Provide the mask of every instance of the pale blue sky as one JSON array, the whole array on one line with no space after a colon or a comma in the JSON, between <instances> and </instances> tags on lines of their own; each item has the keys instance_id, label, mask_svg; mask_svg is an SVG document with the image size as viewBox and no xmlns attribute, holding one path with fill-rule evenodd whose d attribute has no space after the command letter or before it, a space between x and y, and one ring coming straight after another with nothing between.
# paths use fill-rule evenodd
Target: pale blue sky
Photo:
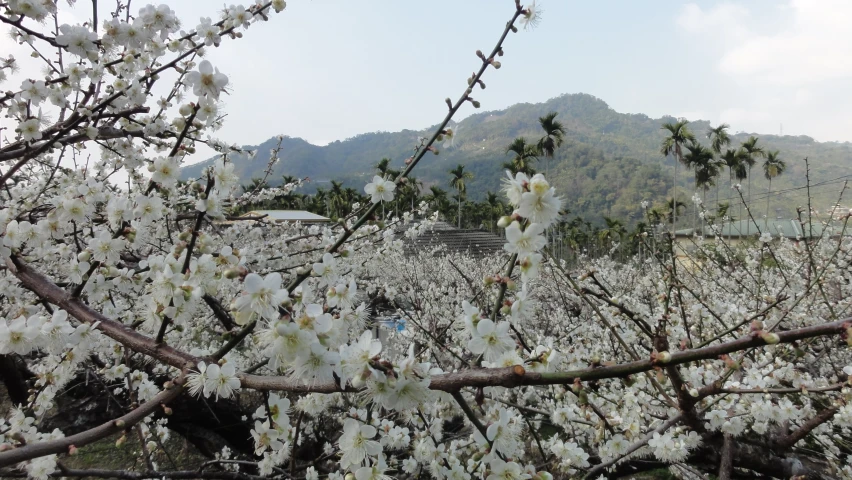
<instances>
[{"instance_id":1,"label":"pale blue sky","mask_svg":"<svg viewBox=\"0 0 852 480\"><path fill-rule=\"evenodd\" d=\"M538 28L509 36L500 70L486 73L487 90L474 93L483 110L500 109L519 102L540 102L564 93L585 92L599 97L619 112L644 113L655 118L665 114L730 123L733 130L777 134L782 123L785 134L806 134L821 140L852 140L849 88L852 68L852 3L845 0L766 0L737 3L658 1L588 1L544 0L537 3L544 13ZM444 97L458 98L470 73L479 65L474 50L490 51L513 9L513 0L441 0L419 1L383 0L290 0L287 10L248 30L244 38L211 50L207 58L229 77L232 93L225 98L226 125L216 136L227 142L251 146L280 133L321 144L376 130L420 129L438 122L446 112ZM161 0L177 11L186 29L194 28L201 16L217 17L220 2L192 0ZM77 2L74 14L86 18L89 2ZM475 111L468 105L459 119Z\"/></svg>"},{"instance_id":2,"label":"pale blue sky","mask_svg":"<svg viewBox=\"0 0 852 480\"><path fill-rule=\"evenodd\" d=\"M539 28L514 34L507 41L501 70L486 73L486 90L475 94L484 109L498 109L520 102L540 102L563 93L585 92L601 98L617 111L659 116L669 114L727 122L736 130L777 133L782 122L785 134L808 134L820 140L852 140L848 86L852 71L850 32L852 2L800 1L758 1L742 3L653 1L576 1L546 0L537 3L544 12ZM230 76L235 90L226 107L233 117L223 133L237 143L255 143L280 132L320 144L374 130L418 129L438 122L445 112L444 97L457 98L472 70L478 65L474 50L490 51L513 7L511 0L398 1L295 0L269 24L250 29L244 41L232 42L210 56Z\"/></svg>"}]
</instances>

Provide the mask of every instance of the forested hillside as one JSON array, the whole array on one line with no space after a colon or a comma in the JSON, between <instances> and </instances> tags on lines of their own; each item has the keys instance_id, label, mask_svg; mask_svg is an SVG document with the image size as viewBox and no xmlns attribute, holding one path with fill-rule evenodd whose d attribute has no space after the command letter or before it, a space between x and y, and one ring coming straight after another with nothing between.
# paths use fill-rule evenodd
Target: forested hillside
<instances>
[{"instance_id":1,"label":"forested hillside","mask_svg":"<svg viewBox=\"0 0 852 480\"><path fill-rule=\"evenodd\" d=\"M534 142L540 135L538 118L554 110L566 130L565 143L548 162L540 161L534 167L540 171L549 170L553 182L566 198L566 206L572 214L595 220L608 216L626 220L637 219L641 200L662 204L670 191L674 174L674 160L660 155L660 144L665 135L660 126L676 119L669 117L653 119L645 115L618 113L601 100L587 94L570 94L536 104L517 104L504 110L474 114L455 125L456 138L439 146L440 155L428 156L415 172L426 190L434 184L451 191L449 169L462 163L475 177L467 183L467 199L482 200L488 191L497 191L503 172L502 164L512 157L504 152L514 138L524 136ZM384 157L391 158L391 167L401 167L417 142L428 130L368 133L324 146L313 145L301 139L284 137L279 155L281 159L270 179L271 184L281 183L282 175L312 178L305 191L310 192L334 179L359 190L375 172L374 166ZM777 150L788 166L784 174L773 180L772 211L784 216L793 215L796 206L804 203L806 183L804 157L810 158L815 208L823 210L835 202L841 185L838 179L847 178L852 167L852 146L848 143L822 143L805 136L782 136L740 132L731 135L733 148L754 134L766 151ZM273 138L260 145L246 147L259 151L253 159L235 157L236 170L244 184L262 176L271 151L279 141ZM759 159L751 175L752 196L761 213L765 208L767 184ZM731 195L728 171L723 171L717 182L719 189L711 188L707 194L708 201L715 201L716 195L723 200ZM694 187L693 174L680 167L679 182L682 188L680 200L688 204ZM696 120L688 125L699 141L707 144L708 121ZM208 161L184 168L183 178L196 177Z\"/></svg>"}]
</instances>

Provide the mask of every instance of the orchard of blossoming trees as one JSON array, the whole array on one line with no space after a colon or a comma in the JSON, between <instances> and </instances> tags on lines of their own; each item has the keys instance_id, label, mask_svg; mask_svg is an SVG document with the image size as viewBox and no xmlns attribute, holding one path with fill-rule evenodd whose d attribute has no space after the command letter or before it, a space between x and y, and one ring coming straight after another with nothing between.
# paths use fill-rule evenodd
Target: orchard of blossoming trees
<instances>
[{"instance_id":1,"label":"orchard of blossoming trees","mask_svg":"<svg viewBox=\"0 0 852 480\"><path fill-rule=\"evenodd\" d=\"M0 369L8 401L0 419L0 477L257 479L262 478L413 478L484 479L614 478L662 468L677 476L852 478L850 315L850 243L844 230L794 242L763 232L751 246L733 247L720 238L696 239L692 259L674 256L671 237L647 238L649 255L627 261L589 260L572 269L550 255L543 232L559 215L561 199L543 176L518 174L505 179L505 193L515 213L500 220L506 239L504 255L483 259L442 256L439 251L404 252L403 239L429 229L433 220L427 206L382 219L382 209L425 156L436 155L449 121L462 107L479 107L471 95L503 60L503 42L540 19L535 5L506 2L508 21L490 53L476 52L476 68L435 133L414 146L405 170L394 178L375 177L364 189L372 201L334 226L303 229L284 224L221 221L237 206L289 192L295 185L240 193L229 156L236 150L208 136L222 122L218 107L229 78L204 58L205 52L286 8L283 0L228 7L217 21L204 17L185 32L167 4L132 10L120 0L109 19L68 26L52 0L0 0L0 20L47 65L44 76L6 85L0 101L5 119L17 126L0 149ZM176 180L183 159L200 142L217 149L222 157L199 178L185 185ZM117 468L73 463L95 443L124 447L137 460ZM200 451L196 465L170 456L176 436ZM402 329L379 326L375 315L392 308ZM16 67L15 58L2 58L0 81ZM118 171L130 178L125 188L112 180ZM96 160L81 168L83 151ZM811 221L803 212L803 231Z\"/></svg>"}]
</instances>

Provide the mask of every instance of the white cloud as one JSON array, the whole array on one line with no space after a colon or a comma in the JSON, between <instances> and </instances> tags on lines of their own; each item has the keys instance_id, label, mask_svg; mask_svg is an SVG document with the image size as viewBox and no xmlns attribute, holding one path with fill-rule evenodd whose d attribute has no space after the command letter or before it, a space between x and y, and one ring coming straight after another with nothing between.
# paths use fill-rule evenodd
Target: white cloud
<instances>
[{"instance_id":1,"label":"white cloud","mask_svg":"<svg viewBox=\"0 0 852 480\"><path fill-rule=\"evenodd\" d=\"M848 28L852 20L852 3L845 0L789 0L786 4L780 5L772 12L750 12L741 6L722 4L704 10L695 4L685 5L677 19L678 26L686 32L697 35L711 35L714 41L722 40L723 50L717 64L719 71L738 80L781 86L798 86L811 85L827 80L852 77L852 29ZM729 33L736 41L726 42ZM762 33L767 29L772 33Z\"/></svg>"},{"instance_id":2,"label":"white cloud","mask_svg":"<svg viewBox=\"0 0 852 480\"><path fill-rule=\"evenodd\" d=\"M750 19L750 13L748 9L739 4L722 3L709 10L704 10L696 4L686 4L676 19L676 23L681 29L694 34L708 34L719 41L726 43L734 43L752 35L747 27Z\"/></svg>"}]
</instances>

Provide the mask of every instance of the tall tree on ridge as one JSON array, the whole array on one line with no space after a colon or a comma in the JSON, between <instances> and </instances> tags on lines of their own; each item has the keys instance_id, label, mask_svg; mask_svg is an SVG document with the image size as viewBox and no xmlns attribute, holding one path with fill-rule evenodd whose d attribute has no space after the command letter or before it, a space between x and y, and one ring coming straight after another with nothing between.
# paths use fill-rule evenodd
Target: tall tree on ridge
<instances>
[{"instance_id":1,"label":"tall tree on ridge","mask_svg":"<svg viewBox=\"0 0 852 480\"><path fill-rule=\"evenodd\" d=\"M539 122L545 134L538 142L537 147L541 155L544 156L546 163L545 174L549 175L549 159L553 157L555 150L563 144L566 131L561 122L555 120L558 112L551 112L546 115L539 118Z\"/></svg>"},{"instance_id":2,"label":"tall tree on ridge","mask_svg":"<svg viewBox=\"0 0 852 480\"><path fill-rule=\"evenodd\" d=\"M458 228L461 228L461 208L462 194L466 192L466 180L473 179L473 175L470 171L465 171L465 166L459 163L458 166L448 172L452 175L450 182L450 186L456 189L458 193Z\"/></svg>"},{"instance_id":3,"label":"tall tree on ridge","mask_svg":"<svg viewBox=\"0 0 852 480\"><path fill-rule=\"evenodd\" d=\"M538 149L536 145L528 144L523 137L517 137L506 149L506 154L513 153L514 157L508 162L503 163L503 167L509 170L512 174L516 174L520 172L530 175L536 173L531 164L537 159L538 153Z\"/></svg>"},{"instance_id":4,"label":"tall tree on ridge","mask_svg":"<svg viewBox=\"0 0 852 480\"><path fill-rule=\"evenodd\" d=\"M768 217L771 192L771 186L773 178L777 177L784 173L786 167L786 163L778 157L780 153L778 150L766 152L766 158L763 164L763 168L765 177L769 182L767 198L766 217L768 222Z\"/></svg>"},{"instance_id":5,"label":"tall tree on ridge","mask_svg":"<svg viewBox=\"0 0 852 480\"><path fill-rule=\"evenodd\" d=\"M707 133L707 137L710 141L712 150L717 154L721 154L723 148L730 145L731 139L727 131L730 126L727 124L723 123L716 127L710 127Z\"/></svg>"},{"instance_id":6,"label":"tall tree on ridge","mask_svg":"<svg viewBox=\"0 0 852 480\"><path fill-rule=\"evenodd\" d=\"M677 199L678 163L683 163L682 146L689 142L695 141L695 137L688 128L688 120L683 119L673 123L669 122L662 125L661 129L666 131L667 137L662 141L661 152L664 156L674 155L675 159L675 166L673 192L672 196L674 204L678 203ZM673 215L672 220L672 230L676 231L677 215L677 208L672 210Z\"/></svg>"},{"instance_id":7,"label":"tall tree on ridge","mask_svg":"<svg viewBox=\"0 0 852 480\"><path fill-rule=\"evenodd\" d=\"M747 140L742 143L741 147L745 154L744 154L743 159L748 169L748 203L747 201L749 209L751 205L752 195L750 186L752 177L751 172L752 167L756 164L757 158L765 157L766 154L763 148L757 145L758 138L754 136L750 136ZM750 222L747 228L746 234L750 234Z\"/></svg>"}]
</instances>

